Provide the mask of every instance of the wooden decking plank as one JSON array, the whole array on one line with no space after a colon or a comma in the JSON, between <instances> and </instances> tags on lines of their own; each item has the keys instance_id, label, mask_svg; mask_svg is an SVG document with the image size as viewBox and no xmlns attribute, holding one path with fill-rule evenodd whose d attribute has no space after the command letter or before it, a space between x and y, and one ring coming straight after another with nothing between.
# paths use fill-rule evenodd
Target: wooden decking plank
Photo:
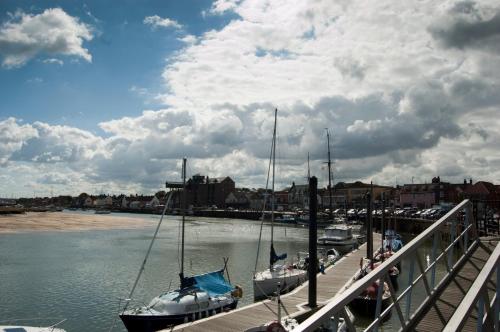
<instances>
[{"instance_id":1,"label":"wooden decking plank","mask_svg":"<svg viewBox=\"0 0 500 332\"><path fill-rule=\"evenodd\" d=\"M423 319L417 324L416 331L423 331L427 332L440 331L444 328L443 319L446 321L450 319L466 293L471 286L479 271L482 269L490 254L487 249L480 245L460 269L456 275L442 292L439 297L431 308L429 308ZM474 309L466 323L463 331L470 331L475 330L477 318L476 310ZM495 292L496 288L495 280L492 278L488 284L488 291L491 295Z\"/></svg>"}]
</instances>

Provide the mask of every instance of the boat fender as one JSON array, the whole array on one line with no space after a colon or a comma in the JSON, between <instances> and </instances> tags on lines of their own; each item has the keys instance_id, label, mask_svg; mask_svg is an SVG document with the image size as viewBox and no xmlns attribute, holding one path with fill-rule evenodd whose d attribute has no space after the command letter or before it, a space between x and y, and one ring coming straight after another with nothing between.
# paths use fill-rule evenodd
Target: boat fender
<instances>
[{"instance_id":1,"label":"boat fender","mask_svg":"<svg viewBox=\"0 0 500 332\"><path fill-rule=\"evenodd\" d=\"M286 332L286 330L279 322L275 321L267 325L266 332Z\"/></svg>"},{"instance_id":2,"label":"boat fender","mask_svg":"<svg viewBox=\"0 0 500 332\"><path fill-rule=\"evenodd\" d=\"M241 286L237 285L235 285L235 288L231 293L232 296L238 298L242 298L243 292L243 290Z\"/></svg>"}]
</instances>

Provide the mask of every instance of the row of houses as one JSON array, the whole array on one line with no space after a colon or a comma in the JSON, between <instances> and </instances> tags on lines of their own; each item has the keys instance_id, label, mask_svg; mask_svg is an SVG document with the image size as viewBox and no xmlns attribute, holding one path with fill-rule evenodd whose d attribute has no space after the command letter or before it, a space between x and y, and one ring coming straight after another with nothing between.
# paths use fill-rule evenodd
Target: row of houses
<instances>
[{"instance_id":1,"label":"row of houses","mask_svg":"<svg viewBox=\"0 0 500 332\"><path fill-rule=\"evenodd\" d=\"M198 174L187 180L184 193L182 183L166 183L170 191L161 191L154 195L99 195L95 196L82 193L77 197L65 196L25 199L19 199L18 203L27 206L40 206L49 205L85 208L154 209L167 205L171 209L179 208L185 192L187 206L191 208L230 208L260 210L264 207L270 210L270 191L263 189L236 188L235 182L229 176L212 178ZM386 201L386 206L403 207L429 208L437 204L446 203L456 204L466 198L492 202L500 207L500 186L484 181L473 183L471 179L456 184L442 181L438 175L428 183L414 184L406 184L394 187L356 181L351 183L339 182L331 188L322 188L318 189L317 201L320 209L333 208L362 208L366 206L366 194L370 192L375 203L379 205L383 196ZM309 185L292 183L291 186L275 192L274 206L278 210L288 210L307 209L309 205Z\"/></svg>"},{"instance_id":2,"label":"row of houses","mask_svg":"<svg viewBox=\"0 0 500 332\"><path fill-rule=\"evenodd\" d=\"M147 196L149 195L132 195L128 196L124 195L114 195L112 196L108 195L90 196L82 193L80 196L74 198L71 204L72 207L81 208L88 208L109 209L113 208L120 209L118 208L135 210L144 209L155 209L165 204L164 198L157 195Z\"/></svg>"},{"instance_id":3,"label":"row of houses","mask_svg":"<svg viewBox=\"0 0 500 332\"><path fill-rule=\"evenodd\" d=\"M361 208L366 206L367 193L371 193L375 204L380 204L383 197L387 206L404 207L429 208L437 204L446 203L456 204L465 199L480 200L494 202L500 202L500 186L484 181L473 183L472 179L466 180L462 183L455 184L442 181L438 175L428 183L418 184L409 184L393 187L358 181L350 183L340 182L334 185L331 191L327 188L319 188L317 198L319 208ZM216 178L211 179L196 174L187 184L186 197L188 206L197 207L210 207L261 210L267 201L266 209L270 207L270 192L263 189L256 189L236 188L234 182L230 177ZM276 210L287 210L306 209L309 205L309 186L305 184L297 184L293 182L291 186L275 192L275 198L274 202ZM180 191L173 191L171 194L173 199L169 203L171 207L180 206Z\"/></svg>"}]
</instances>

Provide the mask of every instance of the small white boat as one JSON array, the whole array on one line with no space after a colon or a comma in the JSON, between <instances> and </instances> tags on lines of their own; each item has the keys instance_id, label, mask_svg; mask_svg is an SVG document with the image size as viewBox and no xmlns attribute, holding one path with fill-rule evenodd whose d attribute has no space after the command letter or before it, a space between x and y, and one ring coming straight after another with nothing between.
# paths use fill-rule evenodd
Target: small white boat
<instances>
[{"instance_id":1,"label":"small white boat","mask_svg":"<svg viewBox=\"0 0 500 332\"><path fill-rule=\"evenodd\" d=\"M14 326L0 326L0 332L66 332L65 330L51 326L49 327L38 327L22 326L18 326L12 325Z\"/></svg>"},{"instance_id":2,"label":"small white boat","mask_svg":"<svg viewBox=\"0 0 500 332\"><path fill-rule=\"evenodd\" d=\"M299 286L307 280L307 270L298 269L292 266L278 265L274 265L272 270L269 269L256 273L253 280L254 298L256 300L262 299L275 294L280 286L280 294L288 292Z\"/></svg>"},{"instance_id":3,"label":"small white boat","mask_svg":"<svg viewBox=\"0 0 500 332\"><path fill-rule=\"evenodd\" d=\"M333 225L325 228L325 235L317 239L317 244L332 247L344 254L349 252L358 247L358 240L352 233L352 227L345 225Z\"/></svg>"}]
</instances>

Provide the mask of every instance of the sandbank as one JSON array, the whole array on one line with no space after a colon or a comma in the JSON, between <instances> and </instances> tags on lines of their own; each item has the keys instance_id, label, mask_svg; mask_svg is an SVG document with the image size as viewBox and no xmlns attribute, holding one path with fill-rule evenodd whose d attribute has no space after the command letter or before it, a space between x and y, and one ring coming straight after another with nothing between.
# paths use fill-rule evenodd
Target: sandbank
<instances>
[{"instance_id":1,"label":"sandbank","mask_svg":"<svg viewBox=\"0 0 500 332\"><path fill-rule=\"evenodd\" d=\"M98 230L121 229L134 229L143 228L155 224L150 221L145 220L141 218L121 217L110 215L94 215L59 212L30 212L25 214L0 215L0 234L7 233L16 233L46 231L75 231Z\"/></svg>"}]
</instances>

